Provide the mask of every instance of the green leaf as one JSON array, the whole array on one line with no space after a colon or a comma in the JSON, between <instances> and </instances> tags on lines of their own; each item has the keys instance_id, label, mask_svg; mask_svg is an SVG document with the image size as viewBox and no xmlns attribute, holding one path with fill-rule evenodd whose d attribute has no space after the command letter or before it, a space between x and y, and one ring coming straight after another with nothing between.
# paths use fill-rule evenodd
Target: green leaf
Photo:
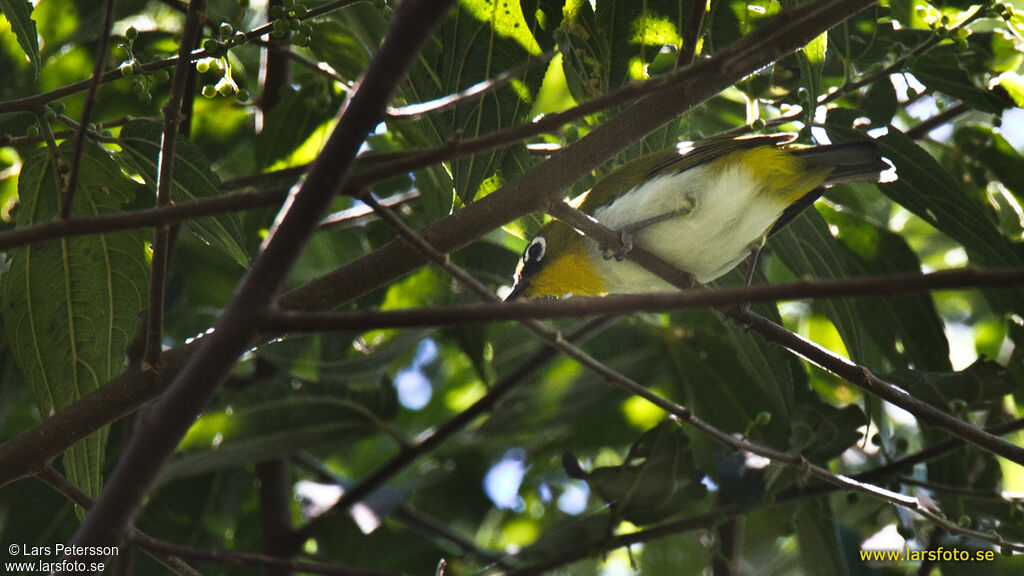
<instances>
[{"instance_id":1,"label":"green leaf","mask_svg":"<svg viewBox=\"0 0 1024 576\"><path fill-rule=\"evenodd\" d=\"M959 64L955 47L950 45L939 47L915 59L909 67L912 74L929 89L937 91L960 100L975 110L997 114L1001 114L1004 109L1012 107L1013 103L1005 94L979 87L973 83L966 70Z\"/></svg>"},{"instance_id":2,"label":"green leaf","mask_svg":"<svg viewBox=\"0 0 1024 576\"><path fill-rule=\"evenodd\" d=\"M210 163L196 146L188 140L179 135L176 142L174 173L172 184L172 201L181 202L215 197L220 195L220 180L211 170ZM162 125L151 121L137 120L128 123L122 128L119 139L123 151L122 158L140 174L152 191L156 192L158 159L162 137ZM236 214L232 213L189 221L188 225L200 239L221 249L246 269L250 260L241 224Z\"/></svg>"},{"instance_id":3,"label":"green leaf","mask_svg":"<svg viewBox=\"0 0 1024 576\"><path fill-rule=\"evenodd\" d=\"M861 11L856 15L846 20L841 24L829 30L829 46L835 50L839 56L849 62L864 61L873 63L881 59L889 49L891 36L893 31L892 24L887 22L879 22L878 7L870 7Z\"/></svg>"},{"instance_id":4,"label":"green leaf","mask_svg":"<svg viewBox=\"0 0 1024 576\"><path fill-rule=\"evenodd\" d=\"M378 432L384 427L376 413L359 403L329 395L316 394L282 399L269 399L265 402L210 412L202 416L190 429L179 446L180 456L165 467L161 475L161 483L179 477L248 464L289 455L302 450L315 448L327 444L349 443Z\"/></svg>"},{"instance_id":5,"label":"green leaf","mask_svg":"<svg viewBox=\"0 0 1024 576\"><path fill-rule=\"evenodd\" d=\"M886 135L878 139L882 155L893 164L898 175L898 180L878 185L884 194L964 246L973 265L992 268L1019 267L1021 262L1011 244L988 216L982 204L963 190L958 183L935 159L898 129L890 126ZM1017 290L989 291L985 294L999 309L1017 310L1024 301ZM861 136L857 132L842 127L827 126L832 141L842 141Z\"/></svg>"},{"instance_id":6,"label":"green leaf","mask_svg":"<svg viewBox=\"0 0 1024 576\"><path fill-rule=\"evenodd\" d=\"M886 375L885 379L907 390L914 397L942 408L948 409L958 402L963 402L966 408L970 410L992 409L999 406L1006 395L1012 393L1015 387L1015 380L1012 372L995 362L979 359L966 368L958 372L899 371Z\"/></svg>"},{"instance_id":7,"label":"green leaf","mask_svg":"<svg viewBox=\"0 0 1024 576\"><path fill-rule=\"evenodd\" d=\"M792 520L796 530L799 545L802 573L812 576L841 576L850 572L840 546L838 528L833 510L828 500L819 498L802 502L797 505Z\"/></svg>"},{"instance_id":8,"label":"green leaf","mask_svg":"<svg viewBox=\"0 0 1024 576\"><path fill-rule=\"evenodd\" d=\"M422 103L444 98L492 79L499 74L522 65L541 54L542 48L533 34L518 2L491 2L483 0L462 0L437 31L420 56L401 92L408 103ZM453 108L411 121L393 122L391 127L407 135L412 142L438 146L454 137L470 138L528 121L531 108L544 76L545 66L531 66L504 86L475 97L460 100ZM522 168L509 172L506 156L513 153L528 165L529 157L522 143L518 143L451 161L452 183L459 198L467 204L477 197L484 182L498 171L504 169L500 177L507 180L517 176ZM439 203L450 200L449 190L444 196ZM532 25L539 28L541 22L534 18Z\"/></svg>"},{"instance_id":9,"label":"green leaf","mask_svg":"<svg viewBox=\"0 0 1024 576\"><path fill-rule=\"evenodd\" d=\"M628 82L648 78L647 66L652 63L664 45L680 47L683 26L682 15L687 14L676 1L652 0L637 5L627 2L598 2L594 12L589 2L578 2L570 12L559 35L559 40L567 82L573 97L579 101L587 100L616 89Z\"/></svg>"},{"instance_id":10,"label":"green leaf","mask_svg":"<svg viewBox=\"0 0 1024 576\"><path fill-rule=\"evenodd\" d=\"M827 223L816 210L808 209L770 238L769 247L797 277L809 276L819 279L844 279L852 277L837 240L830 234ZM852 302L847 299L828 299L821 302L827 316L831 320L843 341L852 360L859 364L873 365L866 356L858 320Z\"/></svg>"},{"instance_id":11,"label":"green leaf","mask_svg":"<svg viewBox=\"0 0 1024 576\"><path fill-rule=\"evenodd\" d=\"M672 379L684 389L686 404L705 420L730 433L745 433L761 412L768 411L772 416L770 424L755 427L751 432L751 437L778 448L786 447L790 432L788 416L792 402L795 374L787 382L783 373L791 364L773 364L778 356L756 343L757 336L724 333L714 313L707 311L690 311L672 314L672 329L663 331ZM764 362L772 366L771 377L752 377L749 371L763 368ZM738 361L746 369L736 370ZM695 437L695 443L701 442L703 437Z\"/></svg>"},{"instance_id":12,"label":"green leaf","mask_svg":"<svg viewBox=\"0 0 1024 576\"><path fill-rule=\"evenodd\" d=\"M862 327L879 350L894 366L913 366L920 369L939 370L951 370L949 359L949 345L944 332L944 327L930 294L922 293L897 295L885 297L867 297L854 299L854 304ZM835 224L839 231L838 237L849 265L857 275L862 276L921 272L921 265L917 256L901 236L858 217L849 212L820 207L829 222Z\"/></svg>"},{"instance_id":13,"label":"green leaf","mask_svg":"<svg viewBox=\"0 0 1024 576\"><path fill-rule=\"evenodd\" d=\"M0 12L5 15L20 45L34 66L34 77L38 77L40 69L40 53L37 34L36 24L32 17L33 6L26 0L0 0Z\"/></svg>"},{"instance_id":14,"label":"green leaf","mask_svg":"<svg viewBox=\"0 0 1024 576\"><path fill-rule=\"evenodd\" d=\"M886 77L874 82L869 86L866 94L861 104L873 124L882 126L890 124L893 117L899 108L899 104L895 89L890 79Z\"/></svg>"},{"instance_id":15,"label":"green leaf","mask_svg":"<svg viewBox=\"0 0 1024 576\"><path fill-rule=\"evenodd\" d=\"M706 490L700 480L703 475L695 469L692 455L688 446L689 440L677 423L666 420L646 432L633 444L622 465L595 468L585 478L590 487L604 499L620 517L635 524L646 524L658 521L690 507L705 496Z\"/></svg>"},{"instance_id":16,"label":"green leaf","mask_svg":"<svg viewBox=\"0 0 1024 576\"><path fill-rule=\"evenodd\" d=\"M4 279L5 323L12 350L34 394L39 410L46 418L117 376L123 370L125 350L136 330L146 298L148 275L143 232L132 231L43 242L11 250L11 267ZM83 149L80 177L72 208L72 217L122 213L121 207L132 200L133 183L120 172L115 162L100 148L87 142ZM18 227L49 222L58 214L64 188L57 157L48 149L41 149L25 162L19 180L20 207L17 214ZM107 429L103 429L72 447L65 455L66 474L74 484L93 497L99 493ZM64 158L73 155L73 144L67 141L59 149Z\"/></svg>"},{"instance_id":17,"label":"green leaf","mask_svg":"<svg viewBox=\"0 0 1024 576\"><path fill-rule=\"evenodd\" d=\"M809 96L808 101L816 102L821 89L822 73L824 69L828 35L823 33L810 42L807 46L798 53L798 60L800 68L802 85L808 90Z\"/></svg>"},{"instance_id":18,"label":"green leaf","mask_svg":"<svg viewBox=\"0 0 1024 576\"><path fill-rule=\"evenodd\" d=\"M256 164L264 168L270 168L276 161L286 158L296 150L317 128L331 117L328 106L319 107L313 103L315 99L313 87L304 87L297 91L290 88L283 89L278 104L266 114L264 129L256 136L255 147Z\"/></svg>"},{"instance_id":19,"label":"green leaf","mask_svg":"<svg viewBox=\"0 0 1024 576\"><path fill-rule=\"evenodd\" d=\"M319 61L325 62L345 78L354 81L365 69L369 61L369 55L362 44L358 40L348 26L342 23L331 20L313 22L315 42L310 43L309 49Z\"/></svg>"},{"instance_id":20,"label":"green leaf","mask_svg":"<svg viewBox=\"0 0 1024 576\"><path fill-rule=\"evenodd\" d=\"M858 428L867 424L867 419L858 405L849 405L841 409L831 405L807 393L807 399L798 405L793 416L793 431L790 441L790 451L803 456L813 462L827 462L863 438Z\"/></svg>"},{"instance_id":21,"label":"green leaf","mask_svg":"<svg viewBox=\"0 0 1024 576\"><path fill-rule=\"evenodd\" d=\"M1024 158L1006 139L998 130L986 125L973 124L957 128L952 139L964 154L978 163L986 169L1014 195L1018 204L1024 202ZM1015 214L1006 216L1018 219L1016 227L1021 227L1020 217Z\"/></svg>"}]
</instances>

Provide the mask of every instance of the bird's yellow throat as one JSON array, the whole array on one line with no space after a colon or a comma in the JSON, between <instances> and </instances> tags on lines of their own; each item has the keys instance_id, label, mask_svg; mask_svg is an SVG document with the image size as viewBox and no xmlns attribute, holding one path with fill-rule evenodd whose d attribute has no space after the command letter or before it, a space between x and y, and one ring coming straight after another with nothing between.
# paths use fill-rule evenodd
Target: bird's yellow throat
<instances>
[{"instance_id":1,"label":"bird's yellow throat","mask_svg":"<svg viewBox=\"0 0 1024 576\"><path fill-rule=\"evenodd\" d=\"M588 256L583 237L560 222L554 222L548 226L565 227L565 240L570 248L558 256L532 277L525 295L529 297L548 296L560 296L571 294L591 296L602 295L607 291L596 268Z\"/></svg>"}]
</instances>

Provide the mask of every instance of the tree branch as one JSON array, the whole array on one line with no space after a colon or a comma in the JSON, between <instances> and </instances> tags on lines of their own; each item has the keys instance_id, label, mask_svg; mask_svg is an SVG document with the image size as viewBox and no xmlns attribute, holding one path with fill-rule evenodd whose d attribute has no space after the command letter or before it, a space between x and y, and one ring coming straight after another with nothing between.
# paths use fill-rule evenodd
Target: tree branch
<instances>
[{"instance_id":1,"label":"tree branch","mask_svg":"<svg viewBox=\"0 0 1024 576\"><path fill-rule=\"evenodd\" d=\"M60 218L64 220L70 218L73 199L79 178L82 150L92 110L106 60L113 17L114 0L106 0L103 19L100 32L99 45L93 72L88 91L83 107L80 125L76 135L75 146L71 167L59 214Z\"/></svg>"},{"instance_id":2,"label":"tree branch","mask_svg":"<svg viewBox=\"0 0 1024 576\"><path fill-rule=\"evenodd\" d=\"M52 467L48 465L36 475L38 479L84 510L88 510L95 504L90 497L69 481ZM201 576L198 572L175 555L155 550L146 553L162 564L173 573L182 576ZM140 530L133 529L133 534L143 534ZM118 555L119 561L122 557Z\"/></svg>"},{"instance_id":3,"label":"tree branch","mask_svg":"<svg viewBox=\"0 0 1024 576\"><path fill-rule=\"evenodd\" d=\"M576 143L558 152L536 169L512 181L503 188L422 229L421 234L434 246L450 253L506 223L545 206L578 179L654 129L778 57L798 49L825 30L872 4L874 0L824 0L786 11L741 42L678 72L675 87L624 111ZM41 423L0 446L0 485L34 470L95 429L130 412L164 391L149 378L132 369ZM400 241L396 241L282 296L278 303L284 308L300 311L329 310L384 285L424 265L426 258ZM189 343L164 352L161 377L168 381L196 346Z\"/></svg>"},{"instance_id":4,"label":"tree branch","mask_svg":"<svg viewBox=\"0 0 1024 576\"><path fill-rule=\"evenodd\" d=\"M198 414L208 402L241 354L250 347L256 335L254 312L261 311L271 303L337 190L344 185L359 147L383 116L386 104L433 29L444 17L453 1L406 0L398 8L382 45L342 114L336 127L305 181L286 203L285 208L269 235L263 251L238 289L212 332L201 340L195 354L177 376L160 401L138 419L135 434L96 504L72 541L79 546L108 545L117 541L120 534L132 521L156 476Z\"/></svg>"},{"instance_id":5,"label":"tree branch","mask_svg":"<svg viewBox=\"0 0 1024 576\"><path fill-rule=\"evenodd\" d=\"M163 107L164 122L157 167L157 209L170 205L172 189L177 137L182 119L181 108L189 82L190 65L189 56L198 45L206 8L206 0L190 0L178 53L178 57L168 98ZM170 236L170 226L164 224L154 227L148 296L148 306L144 353L142 361L142 369L158 374L163 340L163 315L165 282L171 247Z\"/></svg>"},{"instance_id":6,"label":"tree branch","mask_svg":"<svg viewBox=\"0 0 1024 576\"><path fill-rule=\"evenodd\" d=\"M915 291L963 288L992 288L1024 285L1024 269L1003 269L985 270L967 268L922 274L907 274L834 280L802 280L786 283L740 286L671 292L658 292L551 300L519 301L500 303L477 303L438 307L397 310L373 310L333 313L275 312L261 321L262 330L272 334L455 325L463 323L577 317L592 315L621 315L642 312L654 313L706 307L721 308L752 303L859 296L889 296Z\"/></svg>"},{"instance_id":7,"label":"tree branch","mask_svg":"<svg viewBox=\"0 0 1024 576\"><path fill-rule=\"evenodd\" d=\"M454 213L423 228L420 233L430 244L443 252L451 252L463 247L490 231L526 214L543 209L579 179L635 142L692 107L730 86L746 75L803 46L822 32L872 4L875 0L824 0L795 8L783 10L771 25L765 26L712 57L671 74L672 86L629 107L570 146L558 151L547 161L511 181L500 189ZM403 242L392 242L371 253L283 295L279 302L282 308L301 310L323 310L335 307L382 286L414 270L427 261L422 254L408 250Z\"/></svg>"},{"instance_id":8,"label":"tree branch","mask_svg":"<svg viewBox=\"0 0 1024 576\"><path fill-rule=\"evenodd\" d=\"M250 190L228 195L146 210L79 218L63 221L54 221L0 232L0 251L23 245L49 240L94 234L103 234L125 230L169 225L208 216L280 204L287 196L287 188L264 190Z\"/></svg>"}]
</instances>

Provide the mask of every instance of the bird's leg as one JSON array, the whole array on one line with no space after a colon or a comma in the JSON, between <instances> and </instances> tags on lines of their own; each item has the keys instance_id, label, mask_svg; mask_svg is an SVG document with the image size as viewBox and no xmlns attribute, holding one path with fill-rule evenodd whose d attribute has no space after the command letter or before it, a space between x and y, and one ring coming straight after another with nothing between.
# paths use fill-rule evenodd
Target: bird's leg
<instances>
[{"instance_id":1,"label":"bird's leg","mask_svg":"<svg viewBox=\"0 0 1024 576\"><path fill-rule=\"evenodd\" d=\"M632 250L633 244L632 240L633 234L655 224L677 217L687 217L695 211L698 204L696 199L687 195L676 209L629 224L620 229L621 249L615 252L604 250L602 254L605 260L614 259L619 262Z\"/></svg>"},{"instance_id":2,"label":"bird's leg","mask_svg":"<svg viewBox=\"0 0 1024 576\"><path fill-rule=\"evenodd\" d=\"M631 232L636 232L655 224L677 217L687 217L695 211L698 205L697 199L687 194L683 199L679 206L672 210L646 219L631 223L624 228L625 231Z\"/></svg>"},{"instance_id":3,"label":"bird's leg","mask_svg":"<svg viewBox=\"0 0 1024 576\"><path fill-rule=\"evenodd\" d=\"M761 252L767 240L767 234L750 244L750 254L747 259L747 270L745 276L744 286L750 286L755 272L757 263ZM752 308L749 301L738 305L739 310L743 312L750 312ZM751 325L747 324L740 327L744 332L748 331Z\"/></svg>"},{"instance_id":4,"label":"bird's leg","mask_svg":"<svg viewBox=\"0 0 1024 576\"><path fill-rule=\"evenodd\" d=\"M747 268L744 285L749 286L751 285L753 276L755 272L757 263L761 252L766 242L767 236L763 236L750 245L750 252L747 261Z\"/></svg>"},{"instance_id":5,"label":"bird's leg","mask_svg":"<svg viewBox=\"0 0 1024 576\"><path fill-rule=\"evenodd\" d=\"M633 237L629 227L620 231L620 245L617 250L614 251L606 249L602 249L602 256L605 260L609 260L613 258L617 261L622 261L627 254L633 249Z\"/></svg>"}]
</instances>

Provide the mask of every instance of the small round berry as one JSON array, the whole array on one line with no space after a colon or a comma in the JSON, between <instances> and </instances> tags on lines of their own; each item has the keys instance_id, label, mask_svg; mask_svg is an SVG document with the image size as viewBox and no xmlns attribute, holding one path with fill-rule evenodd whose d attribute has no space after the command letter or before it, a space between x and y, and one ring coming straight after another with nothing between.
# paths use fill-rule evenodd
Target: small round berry
<instances>
[{"instance_id":1,"label":"small round berry","mask_svg":"<svg viewBox=\"0 0 1024 576\"><path fill-rule=\"evenodd\" d=\"M152 95L150 91L144 90L138 94L138 99L140 103L145 104L149 104L152 100Z\"/></svg>"},{"instance_id":2,"label":"small round berry","mask_svg":"<svg viewBox=\"0 0 1024 576\"><path fill-rule=\"evenodd\" d=\"M125 32L125 36L128 40L133 41L137 39L139 35L138 30L133 26L128 28Z\"/></svg>"},{"instance_id":3,"label":"small round berry","mask_svg":"<svg viewBox=\"0 0 1024 576\"><path fill-rule=\"evenodd\" d=\"M203 74L209 71L210 66L209 61L205 60L200 60L196 62L196 68L197 72Z\"/></svg>"},{"instance_id":4,"label":"small round berry","mask_svg":"<svg viewBox=\"0 0 1024 576\"><path fill-rule=\"evenodd\" d=\"M225 22L218 27L218 32L222 38L226 38L232 35L234 31L233 27L229 23Z\"/></svg>"},{"instance_id":5,"label":"small round berry","mask_svg":"<svg viewBox=\"0 0 1024 576\"><path fill-rule=\"evenodd\" d=\"M119 67L119 71L122 77L129 77L133 76L134 72L132 62L122 62Z\"/></svg>"},{"instance_id":6,"label":"small round berry","mask_svg":"<svg viewBox=\"0 0 1024 576\"><path fill-rule=\"evenodd\" d=\"M39 136L40 131L38 125L33 124L26 129L26 135L33 138Z\"/></svg>"},{"instance_id":7,"label":"small round berry","mask_svg":"<svg viewBox=\"0 0 1024 576\"><path fill-rule=\"evenodd\" d=\"M213 98L217 96L218 91L213 85L209 84L202 87L202 95L207 98Z\"/></svg>"},{"instance_id":8,"label":"small round berry","mask_svg":"<svg viewBox=\"0 0 1024 576\"><path fill-rule=\"evenodd\" d=\"M245 102L247 101L252 97L249 91L245 89L241 89L236 93L236 97L238 101Z\"/></svg>"}]
</instances>

